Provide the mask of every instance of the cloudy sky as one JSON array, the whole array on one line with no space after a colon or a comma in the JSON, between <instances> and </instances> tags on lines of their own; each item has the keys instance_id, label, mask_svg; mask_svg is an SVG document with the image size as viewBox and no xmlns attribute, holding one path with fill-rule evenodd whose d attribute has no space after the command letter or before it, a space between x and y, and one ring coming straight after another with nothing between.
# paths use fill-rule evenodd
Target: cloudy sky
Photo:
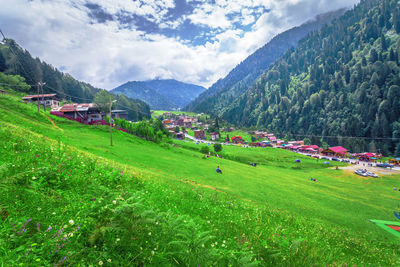
<instances>
[{"instance_id":1,"label":"cloudy sky","mask_svg":"<svg viewBox=\"0 0 400 267\"><path fill-rule=\"evenodd\" d=\"M34 56L39 58L80 80L88 82L98 87L110 89L128 81L161 78L171 78L208 87L217 80L224 77L235 66L277 34L290 28L301 24L319 14L345 7L351 7L360 0L165 0L4 0L0 0L0 28L8 38L13 38Z\"/></svg>"}]
</instances>

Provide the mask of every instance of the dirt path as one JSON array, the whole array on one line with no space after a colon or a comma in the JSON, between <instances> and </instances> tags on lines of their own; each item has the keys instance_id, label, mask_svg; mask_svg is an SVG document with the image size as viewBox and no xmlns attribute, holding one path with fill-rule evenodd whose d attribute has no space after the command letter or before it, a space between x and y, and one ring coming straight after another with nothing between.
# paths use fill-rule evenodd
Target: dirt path
<instances>
[{"instance_id":1,"label":"dirt path","mask_svg":"<svg viewBox=\"0 0 400 267\"><path fill-rule=\"evenodd\" d=\"M49 116L45 115L55 128L59 130L63 131L63 129L59 128Z\"/></svg>"}]
</instances>

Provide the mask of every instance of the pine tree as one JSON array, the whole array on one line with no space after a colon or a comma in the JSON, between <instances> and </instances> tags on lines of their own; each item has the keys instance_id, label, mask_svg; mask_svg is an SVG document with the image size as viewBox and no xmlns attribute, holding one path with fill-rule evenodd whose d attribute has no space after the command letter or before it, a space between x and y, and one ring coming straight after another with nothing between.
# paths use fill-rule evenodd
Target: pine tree
<instances>
[{"instance_id":1,"label":"pine tree","mask_svg":"<svg viewBox=\"0 0 400 267\"><path fill-rule=\"evenodd\" d=\"M0 72L4 72L7 68L5 59L1 51L0 52Z\"/></svg>"}]
</instances>

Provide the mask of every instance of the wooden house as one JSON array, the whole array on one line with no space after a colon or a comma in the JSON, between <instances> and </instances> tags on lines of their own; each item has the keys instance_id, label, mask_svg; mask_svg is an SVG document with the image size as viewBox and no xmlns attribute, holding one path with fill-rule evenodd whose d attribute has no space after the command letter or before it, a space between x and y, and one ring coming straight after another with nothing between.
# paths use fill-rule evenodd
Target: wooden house
<instances>
[{"instance_id":1,"label":"wooden house","mask_svg":"<svg viewBox=\"0 0 400 267\"><path fill-rule=\"evenodd\" d=\"M59 106L60 101L56 94L42 94L38 95L28 95L22 98L23 101L29 103L35 103L39 101L39 104L48 107L54 108L58 108Z\"/></svg>"},{"instance_id":2,"label":"wooden house","mask_svg":"<svg viewBox=\"0 0 400 267\"><path fill-rule=\"evenodd\" d=\"M216 132L213 132L209 135L211 136L211 140L215 141L220 139L220 134Z\"/></svg>"},{"instance_id":3,"label":"wooden house","mask_svg":"<svg viewBox=\"0 0 400 267\"><path fill-rule=\"evenodd\" d=\"M115 119L113 118L118 118L128 120L128 112L125 110L112 110L111 113L112 118Z\"/></svg>"},{"instance_id":4,"label":"wooden house","mask_svg":"<svg viewBox=\"0 0 400 267\"><path fill-rule=\"evenodd\" d=\"M232 142L236 144L244 144L245 142L242 138L241 136L236 136L232 137Z\"/></svg>"},{"instance_id":5,"label":"wooden house","mask_svg":"<svg viewBox=\"0 0 400 267\"><path fill-rule=\"evenodd\" d=\"M206 135L204 131L205 130L195 130L194 133L196 139L206 140Z\"/></svg>"},{"instance_id":6,"label":"wooden house","mask_svg":"<svg viewBox=\"0 0 400 267\"><path fill-rule=\"evenodd\" d=\"M184 125L185 128L190 128L191 130L192 126L192 123L190 122L185 122Z\"/></svg>"},{"instance_id":7,"label":"wooden house","mask_svg":"<svg viewBox=\"0 0 400 267\"><path fill-rule=\"evenodd\" d=\"M67 104L62 106L62 107L57 110L58 112L63 113L63 115L72 119L79 119L84 123L89 123L102 120L102 115L100 111L95 104L91 103L85 104L79 104L75 103L73 104Z\"/></svg>"},{"instance_id":8,"label":"wooden house","mask_svg":"<svg viewBox=\"0 0 400 267\"><path fill-rule=\"evenodd\" d=\"M336 146L338 147L331 147L326 149L321 152L321 154L328 156L337 157L345 157L348 152L347 149L344 148L340 146Z\"/></svg>"}]
</instances>

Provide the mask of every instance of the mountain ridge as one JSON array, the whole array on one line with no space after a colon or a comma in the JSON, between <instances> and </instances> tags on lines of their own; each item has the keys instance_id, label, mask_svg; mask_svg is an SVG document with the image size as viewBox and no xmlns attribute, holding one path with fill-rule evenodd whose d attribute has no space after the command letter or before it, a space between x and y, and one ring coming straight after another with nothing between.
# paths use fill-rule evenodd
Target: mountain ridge
<instances>
[{"instance_id":1,"label":"mountain ridge","mask_svg":"<svg viewBox=\"0 0 400 267\"><path fill-rule=\"evenodd\" d=\"M194 100L185 107L185 110L197 112L203 112L217 115L233 101L248 89L249 86L276 60L292 47L296 47L299 40L311 32L319 29L323 26L344 13L347 9L343 8L338 10L318 15L313 19L306 22L299 26L294 27L277 35L264 45L258 49L241 62L224 77L220 79L215 83L206 91L201 94Z\"/></svg>"},{"instance_id":2,"label":"mountain ridge","mask_svg":"<svg viewBox=\"0 0 400 267\"><path fill-rule=\"evenodd\" d=\"M142 100L149 104L152 109L161 110L175 110L183 108L185 106L193 99L206 89L204 87L192 84L182 82L172 79L153 79L155 80L139 81L130 81L119 86L111 90L110 92L121 94L134 98Z\"/></svg>"}]
</instances>

